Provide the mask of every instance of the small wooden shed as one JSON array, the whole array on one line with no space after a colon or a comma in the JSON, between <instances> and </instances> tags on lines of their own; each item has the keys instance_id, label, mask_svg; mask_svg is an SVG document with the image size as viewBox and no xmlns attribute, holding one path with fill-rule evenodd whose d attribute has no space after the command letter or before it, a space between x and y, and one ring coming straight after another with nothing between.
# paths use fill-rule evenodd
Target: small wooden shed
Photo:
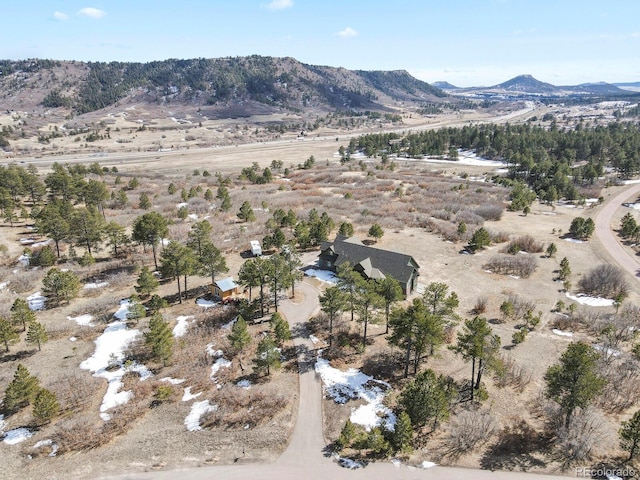
<instances>
[{"instance_id":1,"label":"small wooden shed","mask_svg":"<svg viewBox=\"0 0 640 480\"><path fill-rule=\"evenodd\" d=\"M211 292L214 296L218 297L223 300L233 297L242 293L242 289L240 285L236 284L232 277L229 277L221 280L217 280L211 287Z\"/></svg>"}]
</instances>

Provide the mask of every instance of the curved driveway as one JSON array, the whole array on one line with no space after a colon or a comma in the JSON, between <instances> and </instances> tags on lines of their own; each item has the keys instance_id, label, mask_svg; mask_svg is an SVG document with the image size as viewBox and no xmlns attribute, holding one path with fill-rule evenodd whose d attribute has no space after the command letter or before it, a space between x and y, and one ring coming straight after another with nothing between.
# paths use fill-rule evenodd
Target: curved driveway
<instances>
[{"instance_id":1,"label":"curved driveway","mask_svg":"<svg viewBox=\"0 0 640 480\"><path fill-rule=\"evenodd\" d=\"M640 263L637 256L633 255L623 247L613 232L611 223L617 209L625 202L631 199L635 201L636 197L640 194L640 183L634 184L607 201L598 214L595 219L595 232L605 249L617 264L637 278L640 277Z\"/></svg>"},{"instance_id":2,"label":"curved driveway","mask_svg":"<svg viewBox=\"0 0 640 480\"><path fill-rule=\"evenodd\" d=\"M183 480L201 480L205 479L226 480L236 479L285 480L375 480L408 479L463 480L498 480L567 479L563 476L544 476L518 472L481 470L447 467L436 467L424 469L403 465L396 466L390 462L377 462L356 470L343 469L324 452L326 443L323 437L322 385L314 370L316 353L305 329L305 322L319 311L318 290L306 282L301 282L297 287L305 299L298 305L286 300L281 304L280 311L290 323L298 353L300 376L299 406L296 423L289 445L275 463L267 464L220 465L169 471L161 471L123 475L117 478L137 480L148 479L159 480L179 478Z\"/></svg>"}]
</instances>

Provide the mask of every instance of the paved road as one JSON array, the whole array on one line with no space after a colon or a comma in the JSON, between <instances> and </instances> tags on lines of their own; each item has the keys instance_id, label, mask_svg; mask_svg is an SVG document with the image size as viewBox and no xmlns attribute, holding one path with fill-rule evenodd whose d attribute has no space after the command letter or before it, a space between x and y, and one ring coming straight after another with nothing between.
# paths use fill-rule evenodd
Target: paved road
<instances>
[{"instance_id":1,"label":"paved road","mask_svg":"<svg viewBox=\"0 0 640 480\"><path fill-rule=\"evenodd\" d=\"M633 184L633 185L609 199L600 211L595 219L595 233L607 252L618 265L630 273L636 278L640 277L640 263L637 257L623 247L614 232L611 224L616 211L620 207L623 202L629 201L634 202L640 193L640 184Z\"/></svg>"}]
</instances>

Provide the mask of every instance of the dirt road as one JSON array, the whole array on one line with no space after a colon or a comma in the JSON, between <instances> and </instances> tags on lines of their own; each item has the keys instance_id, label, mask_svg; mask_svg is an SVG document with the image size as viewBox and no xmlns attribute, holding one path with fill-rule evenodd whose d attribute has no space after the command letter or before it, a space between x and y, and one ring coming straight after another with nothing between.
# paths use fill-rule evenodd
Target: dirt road
<instances>
[{"instance_id":1,"label":"dirt road","mask_svg":"<svg viewBox=\"0 0 640 480\"><path fill-rule=\"evenodd\" d=\"M618 208L620 208L622 203L628 201L635 201L640 192L640 184L633 184L630 188L626 189L607 201L595 219L595 233L605 249L616 263L622 268L632 274L636 279L640 277L640 263L637 257L633 255L623 247L613 231L612 226L612 220Z\"/></svg>"}]
</instances>

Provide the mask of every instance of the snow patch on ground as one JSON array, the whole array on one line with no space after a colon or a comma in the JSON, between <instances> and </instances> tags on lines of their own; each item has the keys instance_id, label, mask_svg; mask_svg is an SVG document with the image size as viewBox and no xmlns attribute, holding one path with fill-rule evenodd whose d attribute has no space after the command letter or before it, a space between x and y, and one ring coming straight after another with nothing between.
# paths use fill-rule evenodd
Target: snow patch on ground
<instances>
[{"instance_id":1,"label":"snow patch on ground","mask_svg":"<svg viewBox=\"0 0 640 480\"><path fill-rule=\"evenodd\" d=\"M333 455L339 465L345 468L351 469L355 469L362 468L363 466L364 465L360 463L351 459L344 457L342 457L336 453L333 454Z\"/></svg>"},{"instance_id":2,"label":"snow patch on ground","mask_svg":"<svg viewBox=\"0 0 640 480\"><path fill-rule=\"evenodd\" d=\"M10 430L6 432L4 437L3 442L10 445L14 445L22 442L33 436L33 432L26 428L15 428L17 429Z\"/></svg>"},{"instance_id":3,"label":"snow patch on ground","mask_svg":"<svg viewBox=\"0 0 640 480\"><path fill-rule=\"evenodd\" d=\"M236 317L226 324L222 325L222 327L221 328L225 330L230 330L233 326L237 320L238 317Z\"/></svg>"},{"instance_id":4,"label":"snow patch on ground","mask_svg":"<svg viewBox=\"0 0 640 480\"><path fill-rule=\"evenodd\" d=\"M194 394L191 393L191 388L193 387L188 387L184 389L184 393L182 399L183 403L194 399L199 397L203 392L201 392Z\"/></svg>"},{"instance_id":5,"label":"snow patch on ground","mask_svg":"<svg viewBox=\"0 0 640 480\"><path fill-rule=\"evenodd\" d=\"M106 412L110 409L128 402L133 395L132 391L120 391L123 376L128 372L138 373L141 381L153 375L143 364L134 363L125 367L123 362L125 349L141 334L138 330L128 329L125 321L128 310L129 300L123 300L115 315L119 320L113 322L107 326L102 335L95 340L96 348L92 356L82 362L79 368L91 371L95 377L107 379L108 386L100 408L101 418L105 421L110 420L110 415Z\"/></svg>"},{"instance_id":6,"label":"snow patch on ground","mask_svg":"<svg viewBox=\"0 0 640 480\"><path fill-rule=\"evenodd\" d=\"M245 379L241 380L236 383L236 386L246 389L250 389L252 384L251 383L249 380Z\"/></svg>"},{"instance_id":7,"label":"snow patch on ground","mask_svg":"<svg viewBox=\"0 0 640 480\"><path fill-rule=\"evenodd\" d=\"M552 329L552 332L555 334L561 336L570 337L574 336L572 332L567 332L557 329Z\"/></svg>"},{"instance_id":8,"label":"snow patch on ground","mask_svg":"<svg viewBox=\"0 0 640 480\"><path fill-rule=\"evenodd\" d=\"M58 445L50 439L46 439L44 440L38 441L33 447L33 449L37 449L46 446L50 446L51 448L51 452L47 455L50 457L55 457L58 450Z\"/></svg>"},{"instance_id":9,"label":"snow patch on ground","mask_svg":"<svg viewBox=\"0 0 640 480\"><path fill-rule=\"evenodd\" d=\"M327 270L311 269L307 269L303 272L307 276L314 277L320 280L330 284L337 284L338 280L337 276L332 272Z\"/></svg>"},{"instance_id":10,"label":"snow patch on ground","mask_svg":"<svg viewBox=\"0 0 640 480\"><path fill-rule=\"evenodd\" d=\"M564 240L568 242L575 243L586 243L582 240L571 238L565 238Z\"/></svg>"},{"instance_id":11,"label":"snow patch on ground","mask_svg":"<svg viewBox=\"0 0 640 480\"><path fill-rule=\"evenodd\" d=\"M424 469L433 468L431 467L437 466L437 464L433 462L427 461L423 461L421 465L420 463L420 467Z\"/></svg>"},{"instance_id":12,"label":"snow patch on ground","mask_svg":"<svg viewBox=\"0 0 640 480\"><path fill-rule=\"evenodd\" d=\"M194 319L194 316L178 316L176 319L177 323L173 330L173 337L180 337L184 336L187 332L190 319Z\"/></svg>"},{"instance_id":13,"label":"snow patch on ground","mask_svg":"<svg viewBox=\"0 0 640 480\"><path fill-rule=\"evenodd\" d=\"M89 282L91 283L86 283L84 286L85 289L96 289L103 288L109 285L109 283L107 282Z\"/></svg>"},{"instance_id":14,"label":"snow patch on ground","mask_svg":"<svg viewBox=\"0 0 640 480\"><path fill-rule=\"evenodd\" d=\"M185 418L184 423L188 431L197 431L201 430L200 422L200 418L205 414L209 412L216 411L218 407L217 405L211 405L208 400L198 402L194 402L191 407L189 415Z\"/></svg>"},{"instance_id":15,"label":"snow patch on ground","mask_svg":"<svg viewBox=\"0 0 640 480\"><path fill-rule=\"evenodd\" d=\"M40 290L26 298L30 309L33 311L45 310L46 297L42 296Z\"/></svg>"},{"instance_id":16,"label":"snow patch on ground","mask_svg":"<svg viewBox=\"0 0 640 480\"><path fill-rule=\"evenodd\" d=\"M395 425L396 419L392 411L383 404L383 400L390 387L388 383L373 378L353 368L344 371L331 367L328 360L318 358L315 365L315 371L321 376L325 389L325 394L339 404L343 404L352 399L363 399L367 404L352 409L350 419L354 423L364 426L367 431L376 426L380 426L383 420L388 428L393 429Z\"/></svg>"},{"instance_id":17,"label":"snow patch on ground","mask_svg":"<svg viewBox=\"0 0 640 480\"><path fill-rule=\"evenodd\" d=\"M93 326L92 319L93 321L93 316L89 314L84 314L79 316L73 317L71 316L67 316L67 319L76 322L78 325L83 326Z\"/></svg>"},{"instance_id":18,"label":"snow patch on ground","mask_svg":"<svg viewBox=\"0 0 640 480\"><path fill-rule=\"evenodd\" d=\"M214 306L218 304L218 302L202 299L204 298L199 298L196 300L196 304L206 309Z\"/></svg>"},{"instance_id":19,"label":"snow patch on ground","mask_svg":"<svg viewBox=\"0 0 640 480\"><path fill-rule=\"evenodd\" d=\"M621 352L617 350L611 348L607 348L602 345L598 344L594 344L593 347L596 350L605 353L607 357L617 357L621 355Z\"/></svg>"},{"instance_id":20,"label":"snow patch on ground","mask_svg":"<svg viewBox=\"0 0 640 480\"><path fill-rule=\"evenodd\" d=\"M592 297L582 294L572 295L568 292L565 294L568 298L581 304L590 306L595 307L605 307L614 305L614 300L596 297Z\"/></svg>"},{"instance_id":21,"label":"snow patch on ground","mask_svg":"<svg viewBox=\"0 0 640 480\"><path fill-rule=\"evenodd\" d=\"M6 288L8 286L9 282L10 281L8 281L0 283L0 290L2 290Z\"/></svg>"},{"instance_id":22,"label":"snow patch on ground","mask_svg":"<svg viewBox=\"0 0 640 480\"><path fill-rule=\"evenodd\" d=\"M186 380L184 379L178 379L170 377L164 377L160 379L160 381L169 383L173 385L177 385L182 383Z\"/></svg>"},{"instance_id":23,"label":"snow patch on ground","mask_svg":"<svg viewBox=\"0 0 640 480\"><path fill-rule=\"evenodd\" d=\"M228 360L223 358L224 357L219 357L214 363L211 367L211 372L210 377L217 385L217 380L216 375L221 368L227 368L231 366L232 365L231 361ZM218 385L218 388L220 388L220 385Z\"/></svg>"},{"instance_id":24,"label":"snow patch on ground","mask_svg":"<svg viewBox=\"0 0 640 480\"><path fill-rule=\"evenodd\" d=\"M309 337L310 340L314 345L320 343L320 339L319 339L315 336L311 334Z\"/></svg>"},{"instance_id":25,"label":"snow patch on ground","mask_svg":"<svg viewBox=\"0 0 640 480\"><path fill-rule=\"evenodd\" d=\"M211 343L206 346L206 352L209 356L216 357L222 357L223 355L223 351L218 349L214 349L215 344Z\"/></svg>"}]
</instances>

